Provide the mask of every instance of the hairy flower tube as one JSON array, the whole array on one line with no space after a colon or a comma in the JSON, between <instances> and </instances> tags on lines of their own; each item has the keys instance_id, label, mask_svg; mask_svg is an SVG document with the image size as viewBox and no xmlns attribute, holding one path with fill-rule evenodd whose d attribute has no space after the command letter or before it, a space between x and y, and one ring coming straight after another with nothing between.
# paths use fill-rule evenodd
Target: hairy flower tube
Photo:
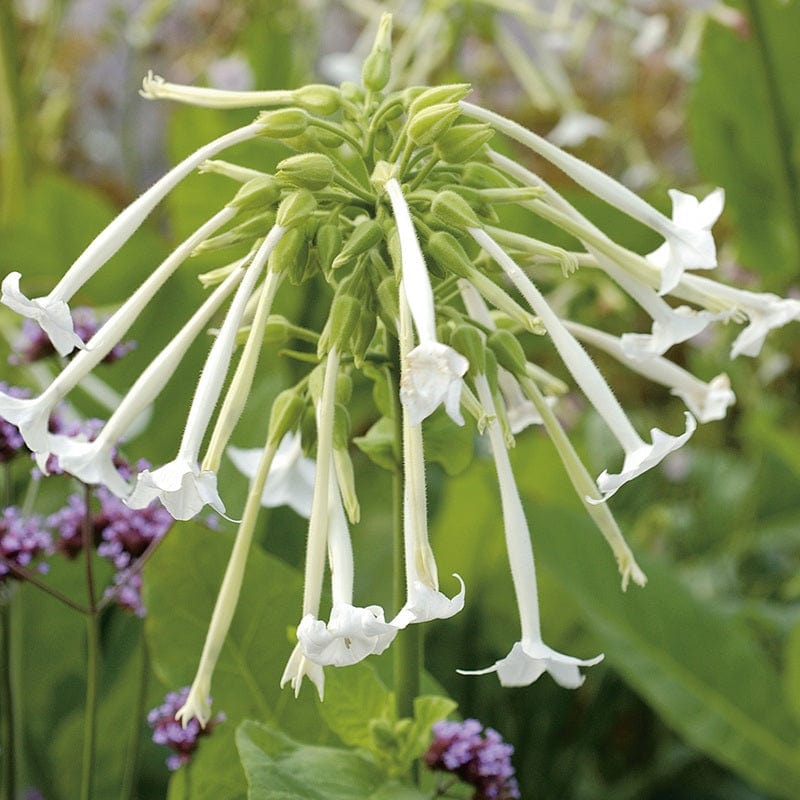
<instances>
[{"instance_id":1,"label":"hairy flower tube","mask_svg":"<svg viewBox=\"0 0 800 800\"><path fill-rule=\"evenodd\" d=\"M701 198L673 190L673 214L667 217L609 176L486 108L467 102L468 85L416 86L389 90L392 18L385 16L357 84L313 85L290 91L245 93L183 87L148 76L144 94L207 107L261 109L253 122L197 150L141 196L93 241L48 296L28 300L17 272L3 280L3 303L40 323L59 353L81 347L41 393L27 397L0 385L0 413L8 453L24 443L44 465L50 457L85 482L104 485L132 509L158 500L175 519L191 518L208 504L221 514L229 506L225 471L234 465L252 481L195 680L177 717L207 723L212 674L235 610L261 505L288 504L308 520L303 601L282 681L298 693L306 676L323 696L326 667L347 665L387 648L403 628L458 613L468 599L462 583L454 595L439 588L439 568L428 535L425 462L430 430L463 436L465 417L487 435L496 469L511 573L520 612L521 634L508 655L489 668L507 685L527 685L546 670L564 687L581 685L580 668L597 662L563 655L542 642L532 553L525 513L510 472L508 450L531 424L542 425L562 461L569 481L613 551L624 585L646 581L607 504L610 497L685 444L698 425L722 418L735 399L726 376L696 377L670 358L672 347L715 325L746 325L732 344L732 355L757 355L768 332L800 317L800 302L727 286L712 278L717 256L711 228L722 210L723 193L715 189ZM49 415L120 343L175 271L191 271L195 251L219 258L219 265L199 277L211 294L187 319L163 315L173 338L138 377L93 441L49 429ZM113 257L162 198L195 168L230 180L231 196L153 271L142 270L141 284L84 344L74 330L68 304L77 291L88 292L98 268L114 269ZM359 594L349 528L360 523L360 494L372 487L350 458L355 446L392 475L398 578L391 610ZM157 400L189 352L211 327L213 335L195 391L183 393L187 416L182 431L156 430L175 444L175 458L127 477L116 469L112 455L136 417ZM654 254L639 254L613 240L526 165L546 158L579 187L658 233L664 241ZM683 423L668 419L645 435L632 421L588 351L598 349L685 403ZM576 272L599 287L613 283L651 318L644 329L613 336L575 321L561 291ZM573 388L619 443L618 460L592 477L558 419L558 396ZM268 381L290 375L271 406L268 432L244 430L238 420ZM254 138L280 142L288 158L250 155L243 163L215 159L220 150ZM284 298L296 301L299 292L318 322L313 330L275 313ZM357 390L370 419L355 437L350 424L351 395ZM536 237L542 219L571 238L570 250ZM488 146L497 134L521 147L511 159ZM515 206L514 226L503 224L496 208ZM324 590L330 569L332 597Z\"/></svg>"}]
</instances>

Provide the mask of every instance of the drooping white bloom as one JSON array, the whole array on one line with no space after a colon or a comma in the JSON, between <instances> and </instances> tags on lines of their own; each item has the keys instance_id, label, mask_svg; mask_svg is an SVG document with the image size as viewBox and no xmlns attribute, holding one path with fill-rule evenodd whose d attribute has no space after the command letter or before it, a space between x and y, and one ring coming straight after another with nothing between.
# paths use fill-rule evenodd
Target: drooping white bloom
<instances>
[{"instance_id":1,"label":"drooping white bloom","mask_svg":"<svg viewBox=\"0 0 800 800\"><path fill-rule=\"evenodd\" d=\"M176 457L170 462L154 470L145 470L138 474L136 485L125 503L132 508L145 508L158 497L176 519L190 519L207 503L220 513L224 513L224 505L218 494L216 472L200 469L199 452L205 432L220 395L246 305L270 253L281 239L285 229L276 224L259 247L239 286L220 330L210 350L193 397L186 424Z\"/></svg>"},{"instance_id":2,"label":"drooping white bloom","mask_svg":"<svg viewBox=\"0 0 800 800\"><path fill-rule=\"evenodd\" d=\"M541 319L564 363L581 389L603 419L626 453L622 471L618 474L600 473L597 484L606 499L613 495L622 485L657 464L670 453L682 446L694 432L697 424L691 414L686 413L686 430L679 436L671 436L655 428L651 430L652 443L648 444L637 433L602 376L586 352L555 314L537 288L519 267L484 230L469 227L468 231L483 249L494 258Z\"/></svg>"},{"instance_id":3,"label":"drooping white bloom","mask_svg":"<svg viewBox=\"0 0 800 800\"><path fill-rule=\"evenodd\" d=\"M541 633L536 572L532 545L525 515L516 485L501 429L495 417L496 413L491 391L485 375L477 375L475 381L479 398L490 419L487 429L499 484L508 556L520 615L521 639L515 643L507 656L486 669L474 671L459 670L460 674L480 675L496 671L502 686L527 686L547 671L558 684L566 688L576 688L582 684L584 679L579 670L580 666L592 666L603 659L603 654L588 660L579 659L562 654L544 644Z\"/></svg>"},{"instance_id":4,"label":"drooping white bloom","mask_svg":"<svg viewBox=\"0 0 800 800\"><path fill-rule=\"evenodd\" d=\"M308 677L315 686L320 700L324 700L324 687L325 679L323 667L306 657L299 643L293 649L280 680L281 688L288 683L292 687L295 697L298 696L304 677Z\"/></svg>"},{"instance_id":5,"label":"drooping white bloom","mask_svg":"<svg viewBox=\"0 0 800 800\"><path fill-rule=\"evenodd\" d=\"M51 435L48 430L49 418L56 406L94 367L98 365L121 339L156 293L166 281L191 253L197 245L232 218L236 210L226 207L201 226L170 254L144 282L106 321L86 344L86 348L76 355L40 396L33 398L13 398L0 391L0 415L18 427L28 447L36 453L48 452Z\"/></svg>"},{"instance_id":6,"label":"drooping white bloom","mask_svg":"<svg viewBox=\"0 0 800 800\"><path fill-rule=\"evenodd\" d=\"M67 355L76 347L80 348L84 345L74 331L68 303L77 290L97 272L129 239L164 196L204 161L222 150L257 136L262 128L257 122L224 135L197 150L168 172L116 217L88 246L47 296L29 299L20 291L19 284L20 274L15 272L8 275L2 283L2 302L15 311L38 322L48 335L57 351L62 355Z\"/></svg>"},{"instance_id":7,"label":"drooping white bloom","mask_svg":"<svg viewBox=\"0 0 800 800\"><path fill-rule=\"evenodd\" d=\"M730 357L735 358L740 355L755 357L759 355L766 336L771 330L781 327L792 321L800 320L800 300L792 298L782 298L770 293L761 294L742 291L739 306L747 315L750 324L737 336L732 345Z\"/></svg>"},{"instance_id":8,"label":"drooping white bloom","mask_svg":"<svg viewBox=\"0 0 800 800\"><path fill-rule=\"evenodd\" d=\"M310 517L316 469L315 461L303 455L300 434L295 432L289 432L283 437L277 451L261 497L261 505L265 507L274 507L288 505L300 515L306 518ZM247 477L253 478L262 452L257 449L245 449L229 446L227 450L228 455L238 470Z\"/></svg>"},{"instance_id":9,"label":"drooping white bloom","mask_svg":"<svg viewBox=\"0 0 800 800\"><path fill-rule=\"evenodd\" d=\"M412 423L409 410L404 405L402 422L404 487L403 508L404 556L405 560L407 599L403 607L391 621L392 626L403 629L412 623L449 618L460 611L464 604L465 590L463 582L459 576L455 575L461 586L459 593L451 599L439 591L438 570L428 538L425 474L422 432L421 425ZM401 361L407 353L412 338L408 304L401 291L400 302L400 341Z\"/></svg>"},{"instance_id":10,"label":"drooping white bloom","mask_svg":"<svg viewBox=\"0 0 800 800\"><path fill-rule=\"evenodd\" d=\"M576 147L581 145L589 139L595 137L602 137L608 129L608 123L600 118L577 109L573 109L565 113L560 119L558 123L548 134L548 139L554 144L560 147Z\"/></svg>"},{"instance_id":11,"label":"drooping white bloom","mask_svg":"<svg viewBox=\"0 0 800 800\"><path fill-rule=\"evenodd\" d=\"M401 292L409 306L420 343L405 355L402 368L400 398L410 416L412 424L418 424L444 402L446 413L459 425L465 424L459 407L463 376L468 368L468 361L454 349L437 341L433 294L427 270L408 207L399 184L393 177L384 184L392 205L399 238L402 264Z\"/></svg>"}]
</instances>

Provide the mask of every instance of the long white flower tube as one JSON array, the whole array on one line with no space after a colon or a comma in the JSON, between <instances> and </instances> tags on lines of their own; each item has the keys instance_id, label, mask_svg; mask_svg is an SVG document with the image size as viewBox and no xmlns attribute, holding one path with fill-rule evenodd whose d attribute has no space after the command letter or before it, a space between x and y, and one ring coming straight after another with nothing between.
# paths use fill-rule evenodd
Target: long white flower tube
<instances>
[{"instance_id":1,"label":"long white flower tube","mask_svg":"<svg viewBox=\"0 0 800 800\"><path fill-rule=\"evenodd\" d=\"M120 475L113 462L113 450L139 416L161 392L191 345L205 328L242 277L242 269L231 274L206 300L179 332L140 375L106 423L94 441L88 442L61 435L52 435L49 444L49 452L42 453L46 459L51 452L57 456L61 468L85 483L94 484L101 483L119 497L128 496L130 489L128 484Z\"/></svg>"},{"instance_id":2,"label":"long white flower tube","mask_svg":"<svg viewBox=\"0 0 800 800\"><path fill-rule=\"evenodd\" d=\"M724 191L717 188L702 201L676 190L669 191L673 204L673 218L669 219L619 182L580 159L564 151L520 125L495 113L461 100L459 105L465 115L488 123L548 160L593 194L660 234L665 240L664 244L651 255L651 261L661 269L661 293L667 293L676 286L685 269L708 269L717 267L716 247L710 229L723 210Z\"/></svg>"},{"instance_id":3,"label":"long white flower tube","mask_svg":"<svg viewBox=\"0 0 800 800\"><path fill-rule=\"evenodd\" d=\"M403 516L404 551L407 596L406 603L390 623L401 630L412 623L449 618L460 611L464 606L465 590L463 581L456 575L461 587L457 595L450 599L439 590L438 571L428 537L426 492L423 442L421 425L412 423L408 410L403 406L402 430L404 483ZM401 289L400 300L400 348L401 362L405 364L405 357L412 344L410 313L404 294Z\"/></svg>"},{"instance_id":4,"label":"long white flower tube","mask_svg":"<svg viewBox=\"0 0 800 800\"><path fill-rule=\"evenodd\" d=\"M691 413L702 423L723 419L726 415L727 409L735 404L736 398L726 374L720 374L707 383L665 358L653 358L646 360L631 358L625 348L623 340L596 329L566 320L565 326L580 340L604 350L621 363L649 379L669 388L672 394L682 399Z\"/></svg>"},{"instance_id":5,"label":"long white flower tube","mask_svg":"<svg viewBox=\"0 0 800 800\"><path fill-rule=\"evenodd\" d=\"M0 391L0 415L18 427L28 447L35 452L48 451L50 436L48 429L49 417L60 400L109 353L125 334L162 285L189 256L196 246L233 217L235 209L227 207L217 213L176 248L143 283L109 318L86 344L86 348L76 355L40 396L28 399L14 398Z\"/></svg>"},{"instance_id":6,"label":"long white flower tube","mask_svg":"<svg viewBox=\"0 0 800 800\"><path fill-rule=\"evenodd\" d=\"M224 149L256 137L263 127L258 123L252 123L222 136L197 150L173 168L121 212L88 246L47 296L29 300L19 289L20 272L11 272L2 282L2 302L16 312L36 320L48 335L57 351L62 355L68 355L75 347L82 348L83 344L74 331L68 303L77 290L97 272L128 240L165 195L202 163Z\"/></svg>"},{"instance_id":7,"label":"long white flower tube","mask_svg":"<svg viewBox=\"0 0 800 800\"><path fill-rule=\"evenodd\" d=\"M485 375L476 375L475 382L479 398L490 419L487 430L498 479L509 562L520 615L521 639L515 643L507 656L486 669L474 671L458 670L462 674L478 675L496 672L501 684L508 687L527 686L539 678L546 670L558 684L566 688L577 688L585 681L578 668L591 666L600 662L603 654L591 659L578 659L555 651L542 641L537 584L533 550L527 523L500 426L495 418L496 412L491 390Z\"/></svg>"},{"instance_id":8,"label":"long white flower tube","mask_svg":"<svg viewBox=\"0 0 800 800\"><path fill-rule=\"evenodd\" d=\"M476 227L467 230L478 243L501 267L541 319L564 363L581 389L611 430L625 452L625 457L622 472L613 475L604 470L598 478L597 484L605 500L612 496L621 486L659 463L664 457L684 444L696 429L696 419L686 412L686 431L678 436L671 436L655 428L651 430L652 444L643 441L630 422L605 381L586 352L570 333L529 278L486 232Z\"/></svg>"},{"instance_id":9,"label":"long white flower tube","mask_svg":"<svg viewBox=\"0 0 800 800\"><path fill-rule=\"evenodd\" d=\"M217 489L216 472L199 469L199 452L204 435L219 398L229 365L243 313L269 255L283 235L285 228L275 225L259 247L238 288L218 334L210 350L193 397L182 438L175 459L152 471L145 470L138 474L136 485L125 503L132 508L144 508L158 497L175 519L188 519L196 515L207 503L220 513L224 513L225 508Z\"/></svg>"},{"instance_id":10,"label":"long white flower tube","mask_svg":"<svg viewBox=\"0 0 800 800\"><path fill-rule=\"evenodd\" d=\"M340 357L336 348L332 346L327 355L321 396L318 402L317 423L317 466L307 540L301 621L309 614L315 618L319 615L324 574L327 543L330 484L331 479L336 386ZM280 681L281 688L288 682L298 696L305 675L316 685L320 701L324 696L324 672L321 666L307 658L299 641L290 657Z\"/></svg>"},{"instance_id":11,"label":"long white flower tube","mask_svg":"<svg viewBox=\"0 0 800 800\"><path fill-rule=\"evenodd\" d=\"M468 367L468 361L453 349L437 340L433 292L424 259L409 210L400 186L394 177L384 184L391 203L399 237L402 265L401 290L410 309L420 343L405 355L400 394L402 403L409 413L412 424L419 424L443 402L448 415L460 426L464 423L460 410L462 378Z\"/></svg>"},{"instance_id":12,"label":"long white flower tube","mask_svg":"<svg viewBox=\"0 0 800 800\"><path fill-rule=\"evenodd\" d=\"M332 609L327 623L310 613L305 615L298 626L297 635L303 654L310 660L320 665L346 666L354 664L373 654L380 654L390 645L397 633L397 628L385 622L384 611L380 606L357 607L353 605L354 564L351 539L335 471L331 466L330 472L328 554L331 573Z\"/></svg>"},{"instance_id":13,"label":"long white flower tube","mask_svg":"<svg viewBox=\"0 0 800 800\"><path fill-rule=\"evenodd\" d=\"M197 671L185 703L176 713L176 717L185 727L192 718L196 718L204 728L211 715L209 699L213 672L231 624L241 590L247 559L261 503L261 497L277 451L277 443L268 439L263 450L251 482L242 520L239 526L214 609L202 651Z\"/></svg>"},{"instance_id":14,"label":"long white flower tube","mask_svg":"<svg viewBox=\"0 0 800 800\"><path fill-rule=\"evenodd\" d=\"M309 518L311 511L316 470L315 460L303 456L301 438L299 434L289 432L282 438L262 492L261 503L264 507L275 507L287 505L301 516ZM227 448L228 456L239 471L251 480L255 476L260 458L260 451L256 449L244 449L231 446Z\"/></svg>"}]
</instances>

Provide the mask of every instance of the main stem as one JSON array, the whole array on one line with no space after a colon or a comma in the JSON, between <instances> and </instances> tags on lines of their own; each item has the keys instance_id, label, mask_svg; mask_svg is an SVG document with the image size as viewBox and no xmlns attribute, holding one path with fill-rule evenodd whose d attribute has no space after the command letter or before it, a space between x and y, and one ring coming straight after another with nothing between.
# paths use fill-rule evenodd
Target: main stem
<instances>
[{"instance_id":1,"label":"main stem","mask_svg":"<svg viewBox=\"0 0 800 800\"><path fill-rule=\"evenodd\" d=\"M15 742L15 712L13 700L11 643L11 612L10 603L12 599L9 592L9 596L3 596L0 600L0 624L2 628L2 676L0 676L0 707L3 713L2 740L2 775L3 779L2 792L2 800L15 800L15 784L16 759Z\"/></svg>"},{"instance_id":2,"label":"main stem","mask_svg":"<svg viewBox=\"0 0 800 800\"><path fill-rule=\"evenodd\" d=\"M91 488L86 484L84 493L85 499L85 512L82 527L82 547L84 552L88 610L87 617L87 669L81 787L80 800L91 800L96 746L97 710L100 653L99 638L99 615L96 599L93 570L93 558L94 534L91 516Z\"/></svg>"}]
</instances>

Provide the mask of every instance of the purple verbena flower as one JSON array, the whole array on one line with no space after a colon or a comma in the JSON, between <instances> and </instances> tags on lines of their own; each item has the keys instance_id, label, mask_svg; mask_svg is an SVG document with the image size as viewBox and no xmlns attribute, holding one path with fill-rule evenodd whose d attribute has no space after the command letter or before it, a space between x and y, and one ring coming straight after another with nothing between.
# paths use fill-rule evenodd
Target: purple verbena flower
<instances>
[{"instance_id":1,"label":"purple verbena flower","mask_svg":"<svg viewBox=\"0 0 800 800\"><path fill-rule=\"evenodd\" d=\"M431 769L451 772L461 780L476 788L471 800L517 800L520 795L511 760L513 746L504 742L499 734L491 728L484 728L478 720L468 719L462 722L441 721L433 725L434 740L422 758Z\"/></svg>"},{"instance_id":2,"label":"purple verbena flower","mask_svg":"<svg viewBox=\"0 0 800 800\"><path fill-rule=\"evenodd\" d=\"M54 355L56 351L48 334L32 319L24 319L19 336L13 345L14 354L8 358L9 363L17 365L32 363ZM88 307L77 307L72 312L73 325L75 333L85 343L95 334L105 321L97 318L93 310ZM112 363L122 357L135 348L135 342L120 342L113 347L103 360L103 363Z\"/></svg>"},{"instance_id":3,"label":"purple verbena flower","mask_svg":"<svg viewBox=\"0 0 800 800\"><path fill-rule=\"evenodd\" d=\"M20 453L27 450L26 446L17 426L0 417L0 463L6 463L10 461ZM26 389L9 385L4 382L0 382L0 391L12 397L23 398L28 397L30 393Z\"/></svg>"},{"instance_id":4,"label":"purple verbena flower","mask_svg":"<svg viewBox=\"0 0 800 800\"><path fill-rule=\"evenodd\" d=\"M185 703L191 687L184 687L176 692L171 692L167 694L162 705L153 709L148 713L147 720L153 731L152 738L154 742L168 747L175 751L175 755L170 756L166 762L169 769L174 770L189 762L192 754L197 749L199 737L210 735L214 726L226 720L225 713L218 714L203 727L196 718L191 718L184 728L174 715Z\"/></svg>"},{"instance_id":5,"label":"purple verbena flower","mask_svg":"<svg viewBox=\"0 0 800 800\"><path fill-rule=\"evenodd\" d=\"M8 563L27 568L34 559L42 555L49 555L52 551L52 541L50 535L41 528L41 520L37 517L23 517L17 507L6 507L0 514L0 571L0 583L10 578L19 578ZM49 566L45 563L39 563L36 568L37 572L46 573Z\"/></svg>"}]
</instances>

